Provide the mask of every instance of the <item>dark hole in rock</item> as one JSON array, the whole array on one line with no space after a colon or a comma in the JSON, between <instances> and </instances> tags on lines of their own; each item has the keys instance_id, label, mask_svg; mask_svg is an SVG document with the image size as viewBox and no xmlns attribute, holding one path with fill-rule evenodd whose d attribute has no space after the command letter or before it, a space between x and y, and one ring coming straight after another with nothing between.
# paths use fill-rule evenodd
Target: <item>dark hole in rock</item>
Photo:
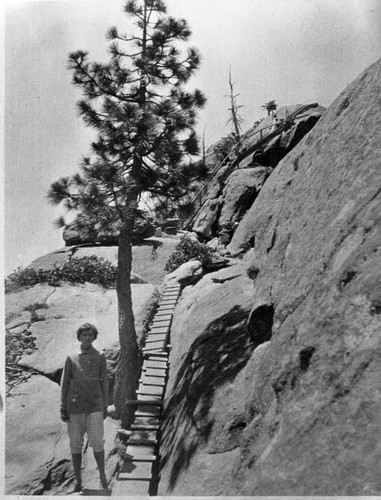
<instances>
[{"instance_id":1,"label":"dark hole in rock","mask_svg":"<svg viewBox=\"0 0 381 500\"><path fill-rule=\"evenodd\" d=\"M377 315L381 314L381 300L374 300L373 302L372 300L371 306L369 311L371 315Z\"/></svg>"},{"instance_id":2,"label":"dark hole in rock","mask_svg":"<svg viewBox=\"0 0 381 500\"><path fill-rule=\"evenodd\" d=\"M261 344L270 340L272 336L272 331L274 316L274 308L272 304L266 304L260 306L254 310L251 314L249 318L248 325L248 329L251 343L254 344L254 348L258 347Z\"/></svg>"},{"instance_id":3,"label":"dark hole in rock","mask_svg":"<svg viewBox=\"0 0 381 500\"><path fill-rule=\"evenodd\" d=\"M252 265L250 266L249 266L246 272L249 279L254 280L256 279L259 273L259 269L256 266Z\"/></svg>"},{"instance_id":4,"label":"dark hole in rock","mask_svg":"<svg viewBox=\"0 0 381 500\"><path fill-rule=\"evenodd\" d=\"M245 428L247 424L246 425L246 421L244 417L237 417L231 422L230 423L228 429L231 432L238 430L241 430Z\"/></svg>"},{"instance_id":5,"label":"dark hole in rock","mask_svg":"<svg viewBox=\"0 0 381 500\"><path fill-rule=\"evenodd\" d=\"M345 272L342 278L339 283L339 288L341 289L351 282L352 280L356 275L357 274L356 271L350 270L349 270Z\"/></svg>"},{"instance_id":6,"label":"dark hole in rock","mask_svg":"<svg viewBox=\"0 0 381 500\"><path fill-rule=\"evenodd\" d=\"M300 368L302 371L306 371L310 365L311 359L313 355L316 350L316 348L312 346L310 346L301 350L299 354L300 364Z\"/></svg>"}]
</instances>

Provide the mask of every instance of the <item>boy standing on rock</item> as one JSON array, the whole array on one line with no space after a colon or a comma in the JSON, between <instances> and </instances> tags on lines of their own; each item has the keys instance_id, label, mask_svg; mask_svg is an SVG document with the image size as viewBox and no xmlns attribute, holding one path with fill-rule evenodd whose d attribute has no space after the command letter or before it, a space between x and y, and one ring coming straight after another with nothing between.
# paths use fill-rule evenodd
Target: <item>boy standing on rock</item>
<instances>
[{"instance_id":1,"label":"boy standing on rock","mask_svg":"<svg viewBox=\"0 0 381 500\"><path fill-rule=\"evenodd\" d=\"M103 420L107 417L108 394L108 385L106 359L104 354L95 349L92 344L97 337L98 331L93 325L86 323L77 330L77 338L80 343L80 349L74 354L67 357L64 368L61 381L61 419L68 424L68 432L73 465L76 482L75 492L82 492L81 470L83 438L86 432L90 445L93 449L95 459L98 467L102 488L107 489L108 485L105 473L104 438Z\"/></svg>"}]
</instances>

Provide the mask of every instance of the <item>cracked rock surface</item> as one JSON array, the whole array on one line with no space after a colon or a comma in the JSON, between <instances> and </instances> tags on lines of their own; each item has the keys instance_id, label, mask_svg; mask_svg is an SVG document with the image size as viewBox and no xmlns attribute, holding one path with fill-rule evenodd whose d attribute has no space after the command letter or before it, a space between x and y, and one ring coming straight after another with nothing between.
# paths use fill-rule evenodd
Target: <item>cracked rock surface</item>
<instances>
[{"instance_id":1,"label":"cracked rock surface","mask_svg":"<svg viewBox=\"0 0 381 500\"><path fill-rule=\"evenodd\" d=\"M170 374L166 400L166 422L163 437L160 495L223 495L227 496L306 495L380 495L381 429L381 249L381 60L366 70L338 97L307 136L277 165L239 225L228 248L233 255L240 255L248 270L247 276L224 281L217 273L206 276L196 285L185 290L174 317ZM250 287L244 284L250 275Z\"/></svg>"}]
</instances>

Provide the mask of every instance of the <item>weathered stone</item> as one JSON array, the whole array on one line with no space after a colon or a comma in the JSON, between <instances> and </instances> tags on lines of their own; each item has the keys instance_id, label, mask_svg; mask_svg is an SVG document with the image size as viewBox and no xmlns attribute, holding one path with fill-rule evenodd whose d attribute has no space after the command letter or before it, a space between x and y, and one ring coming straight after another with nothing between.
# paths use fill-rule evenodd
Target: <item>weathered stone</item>
<instances>
[{"instance_id":1,"label":"weathered stone","mask_svg":"<svg viewBox=\"0 0 381 500\"><path fill-rule=\"evenodd\" d=\"M7 398L7 419L5 455L5 492L9 495L34 495L42 493L44 489L44 483L48 476L50 468L56 464L65 460L69 463L70 457L66 433L66 425L60 419L60 391L59 386L45 377L38 375L33 375L28 381L19 385L12 390L12 396Z\"/></svg>"},{"instance_id":2,"label":"weathered stone","mask_svg":"<svg viewBox=\"0 0 381 500\"><path fill-rule=\"evenodd\" d=\"M12 396L7 398L6 454L5 481L5 493L9 495L39 495L52 493L67 494L73 487L74 477L71 462L71 458L67 433L67 425L60 420L60 390L59 385L40 375L32 375L27 381L16 386L12 391ZM106 470L109 478L114 473L118 457L115 453L115 434L118 423L107 417L105 421L105 444ZM83 481L86 488L92 488L99 493L99 480L91 448L87 447L84 452L83 467Z\"/></svg>"},{"instance_id":3,"label":"weathered stone","mask_svg":"<svg viewBox=\"0 0 381 500\"><path fill-rule=\"evenodd\" d=\"M223 191L223 203L218 223L220 227L228 223L232 224L239 221L251 206L266 180L271 173L273 169L269 167L259 167L253 168L239 169L233 172L230 176Z\"/></svg>"},{"instance_id":4,"label":"weathered stone","mask_svg":"<svg viewBox=\"0 0 381 500\"><path fill-rule=\"evenodd\" d=\"M47 300L55 291L55 287L44 284L39 284L30 288L18 292L10 293L5 295L5 309L6 317L13 317L20 316L24 312L26 307L40 305L45 305Z\"/></svg>"},{"instance_id":5,"label":"weathered stone","mask_svg":"<svg viewBox=\"0 0 381 500\"><path fill-rule=\"evenodd\" d=\"M217 220L218 212L220 207L220 203L218 199L212 199L206 201L204 205L193 226L193 231L205 238L210 239L213 234L213 226Z\"/></svg>"},{"instance_id":6,"label":"weathered stone","mask_svg":"<svg viewBox=\"0 0 381 500\"><path fill-rule=\"evenodd\" d=\"M10 330L11 330L17 327L28 327L31 321L31 316L32 316L30 311L22 311L18 317L7 323L6 321L6 328Z\"/></svg>"},{"instance_id":7,"label":"weathered stone","mask_svg":"<svg viewBox=\"0 0 381 500\"><path fill-rule=\"evenodd\" d=\"M37 350L29 355L24 355L19 363L24 366L35 369L43 373L53 375L62 368L67 355L78 348L78 343L75 332L81 324L89 322L95 325L100 333L93 346L101 350L117 350L119 344L117 322L117 303L115 290L104 290L99 285L89 284L74 286L66 284L56 288L54 292L47 301L48 309L44 309L46 320L33 323L29 330L36 339ZM142 334L142 327L147 314L154 290L153 285L132 285L133 306L138 339Z\"/></svg>"},{"instance_id":8,"label":"weathered stone","mask_svg":"<svg viewBox=\"0 0 381 500\"><path fill-rule=\"evenodd\" d=\"M214 275L206 276L195 286L185 289L175 313L171 335L171 367L166 399L166 415L161 449L162 461L159 495L221 495L225 496L314 495L378 495L381 491L379 469L381 446L376 437L381 431L379 416L381 409L380 370L381 288L380 225L381 221L380 174L381 123L380 119L381 65L381 60L369 68L338 97L313 129L275 169L236 231L229 248L232 253L241 253L253 246L241 263L248 266L250 286L244 287L239 278L211 284ZM229 315L235 306L243 309L240 326Z\"/></svg>"},{"instance_id":9,"label":"weathered stone","mask_svg":"<svg viewBox=\"0 0 381 500\"><path fill-rule=\"evenodd\" d=\"M200 496L221 494L228 484L233 462L237 456L237 450L246 400L242 385L232 384L250 357L249 336L246 326L252 302L252 283L246 275L244 265L235 265L230 268L206 275L197 285L185 289L175 312L171 332L171 371L166 393L166 405L161 452L163 466L159 488L159 495L193 495Z\"/></svg>"},{"instance_id":10,"label":"weathered stone","mask_svg":"<svg viewBox=\"0 0 381 500\"><path fill-rule=\"evenodd\" d=\"M309 132L325 110L315 103L307 106L298 105L281 108L277 111L277 115L280 120L285 120L294 112L303 109L290 124L289 129L262 143L260 141L261 134L257 132L262 129L262 138L265 139L272 131L272 117L265 118L258 126L251 129L242 136L238 155L234 161L229 163L216 172L214 178L207 186L207 193L204 193L203 204L193 223L192 229L205 239L211 239L215 236L218 229L228 222L241 218L255 198L251 183L245 188L247 174L240 169L253 168L262 168L262 175L264 166L273 167ZM261 151L260 158L260 166L257 157L254 161L253 156L256 151ZM233 194L229 192L234 185L238 192ZM232 195L232 199L224 200L225 195ZM227 184L224 195L222 193L223 185ZM261 186L271 170L265 176L264 180L260 182ZM243 176L242 183L237 177Z\"/></svg>"},{"instance_id":11,"label":"weathered stone","mask_svg":"<svg viewBox=\"0 0 381 500\"><path fill-rule=\"evenodd\" d=\"M76 247L72 247L68 246L55 251L33 260L31 264L26 267L35 270L41 269L45 271L48 270L54 269L54 267L61 267L64 263L68 261L75 251Z\"/></svg>"},{"instance_id":12,"label":"weathered stone","mask_svg":"<svg viewBox=\"0 0 381 500\"><path fill-rule=\"evenodd\" d=\"M178 283L183 286L187 286L195 283L201 278L204 272L203 267L201 262L197 260L193 260L183 264L173 272L168 274L165 278L164 281L165 286L170 286L171 284Z\"/></svg>"}]
</instances>

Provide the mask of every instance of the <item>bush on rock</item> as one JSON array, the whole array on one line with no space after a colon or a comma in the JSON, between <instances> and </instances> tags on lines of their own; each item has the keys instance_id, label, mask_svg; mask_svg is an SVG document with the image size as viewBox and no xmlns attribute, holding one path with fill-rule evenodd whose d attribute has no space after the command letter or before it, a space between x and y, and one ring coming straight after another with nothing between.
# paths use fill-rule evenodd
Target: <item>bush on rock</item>
<instances>
[{"instance_id":1,"label":"bush on rock","mask_svg":"<svg viewBox=\"0 0 381 500\"><path fill-rule=\"evenodd\" d=\"M172 272L185 263L193 259L199 260L204 266L210 265L212 261L213 250L208 246L186 236L184 236L177 245L174 252L167 261L165 268L165 271Z\"/></svg>"},{"instance_id":2,"label":"bush on rock","mask_svg":"<svg viewBox=\"0 0 381 500\"><path fill-rule=\"evenodd\" d=\"M9 293L33 286L40 283L46 283L52 286L57 286L60 282L81 283L90 282L108 288L114 287L116 282L116 276L117 268L111 264L108 260L94 256L87 256L80 258L73 258L59 267L50 270L46 270L29 268L19 268L11 274L5 280L5 293Z\"/></svg>"}]
</instances>

